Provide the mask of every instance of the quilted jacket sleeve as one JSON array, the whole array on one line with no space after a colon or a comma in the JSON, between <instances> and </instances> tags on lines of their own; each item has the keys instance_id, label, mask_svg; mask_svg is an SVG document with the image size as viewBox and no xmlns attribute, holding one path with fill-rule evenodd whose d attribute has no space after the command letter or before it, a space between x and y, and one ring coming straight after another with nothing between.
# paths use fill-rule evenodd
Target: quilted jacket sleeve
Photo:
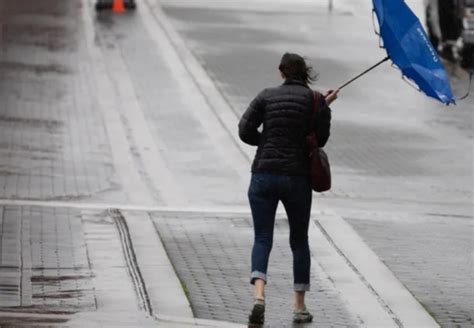
<instances>
[{"instance_id":1,"label":"quilted jacket sleeve","mask_svg":"<svg viewBox=\"0 0 474 328\"><path fill-rule=\"evenodd\" d=\"M242 141L250 145L257 146L259 145L261 134L258 130L258 127L262 124L263 120L263 115L265 103L264 102L264 90L252 101L240 120L239 125L239 136Z\"/></svg>"},{"instance_id":2,"label":"quilted jacket sleeve","mask_svg":"<svg viewBox=\"0 0 474 328\"><path fill-rule=\"evenodd\" d=\"M324 97L321 97L321 102L319 114L316 121L315 128L316 135L318 142L319 147L324 147L328 140L330 135L331 117L331 110L324 99Z\"/></svg>"}]
</instances>

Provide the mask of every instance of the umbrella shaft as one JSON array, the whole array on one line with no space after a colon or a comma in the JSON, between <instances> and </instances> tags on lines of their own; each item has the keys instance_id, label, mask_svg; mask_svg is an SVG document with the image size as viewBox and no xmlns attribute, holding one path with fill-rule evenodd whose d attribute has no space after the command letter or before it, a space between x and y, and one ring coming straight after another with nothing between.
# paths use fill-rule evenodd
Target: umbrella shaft
<instances>
[{"instance_id":1,"label":"umbrella shaft","mask_svg":"<svg viewBox=\"0 0 474 328\"><path fill-rule=\"evenodd\" d=\"M350 80L342 85L336 90L340 90L356 80L367 73L372 70L386 61L390 59L390 57L388 56L376 64L366 70L360 74Z\"/></svg>"}]
</instances>

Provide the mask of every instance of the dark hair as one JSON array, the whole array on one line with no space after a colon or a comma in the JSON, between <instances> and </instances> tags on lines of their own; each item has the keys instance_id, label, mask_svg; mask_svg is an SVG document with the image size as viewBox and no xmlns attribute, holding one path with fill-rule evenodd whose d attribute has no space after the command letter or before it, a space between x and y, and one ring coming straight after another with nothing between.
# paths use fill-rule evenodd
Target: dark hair
<instances>
[{"instance_id":1,"label":"dark hair","mask_svg":"<svg viewBox=\"0 0 474 328\"><path fill-rule=\"evenodd\" d=\"M286 53L282 56L279 68L286 78L302 80L307 84L311 84L313 82L317 79L317 74L313 74L313 70L312 67L306 65L305 59L298 54L290 53Z\"/></svg>"}]
</instances>

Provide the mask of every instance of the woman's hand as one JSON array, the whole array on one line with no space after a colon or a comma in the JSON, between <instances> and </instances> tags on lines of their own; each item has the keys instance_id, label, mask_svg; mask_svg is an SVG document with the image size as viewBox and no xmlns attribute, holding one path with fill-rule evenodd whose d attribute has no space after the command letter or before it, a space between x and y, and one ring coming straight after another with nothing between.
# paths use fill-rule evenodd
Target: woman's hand
<instances>
[{"instance_id":1,"label":"woman's hand","mask_svg":"<svg viewBox=\"0 0 474 328\"><path fill-rule=\"evenodd\" d=\"M328 90L325 95L325 100L328 105L329 105L335 100L338 98L338 94L339 90Z\"/></svg>"}]
</instances>

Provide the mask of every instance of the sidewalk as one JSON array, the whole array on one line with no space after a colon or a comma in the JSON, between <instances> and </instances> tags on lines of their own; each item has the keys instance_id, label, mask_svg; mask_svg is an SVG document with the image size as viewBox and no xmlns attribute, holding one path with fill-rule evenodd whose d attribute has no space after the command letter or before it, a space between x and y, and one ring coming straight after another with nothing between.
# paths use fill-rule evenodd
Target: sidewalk
<instances>
[{"instance_id":1,"label":"sidewalk","mask_svg":"<svg viewBox=\"0 0 474 328\"><path fill-rule=\"evenodd\" d=\"M165 253L160 253L161 244L156 245L153 238L146 238L144 231L136 231L136 227L145 225L134 222L130 230L119 210L85 210L57 207L33 206L5 206L0 208L2 215L0 219L0 265L0 323L16 326L46 326L91 327L154 327L163 324L170 327L233 327L233 324L194 319L184 295L178 301L172 296L179 296L179 291L173 290L173 277L165 277L166 270L172 269ZM141 213L127 214L129 219L138 221ZM145 261L148 252L152 252L153 259ZM150 268L153 274L161 277L149 279ZM161 315L161 311L172 313L179 316ZM159 304L164 301L172 305Z\"/></svg>"},{"instance_id":2,"label":"sidewalk","mask_svg":"<svg viewBox=\"0 0 474 328\"><path fill-rule=\"evenodd\" d=\"M149 327L164 323L171 327L234 327L229 322L244 323L252 295L248 283L248 263L244 260L250 252L252 233L249 214L244 211L231 213L217 212L182 212L156 209L152 211L85 208L70 208L68 203L53 207L46 204L39 206L2 206L0 243L2 247L0 284L2 291L0 302L0 322L7 324L76 326L105 327L113 326L134 327ZM327 241L316 225L310 235L312 240L313 264L312 275L313 289L307 303L316 314L314 326L358 327L362 325L372 327L392 327L396 326L375 297L366 288L345 261ZM280 215L276 223L270 287L268 294L267 325L285 326L291 316L291 273L287 269L291 264L291 256L287 244L288 227L286 219ZM400 312L404 321L417 318L413 313L407 318ZM403 291L397 287L398 300L402 298ZM193 319L194 316L213 320ZM317 224L327 226L322 219ZM345 231L344 239L352 234ZM369 256L370 251L366 250L363 256ZM176 279L173 266L180 280Z\"/></svg>"},{"instance_id":3,"label":"sidewalk","mask_svg":"<svg viewBox=\"0 0 474 328\"><path fill-rule=\"evenodd\" d=\"M92 0L86 0L8 3L0 0L0 18L2 22L2 47L0 54L0 325L82 327L232 327L245 325L252 296L248 278L252 230L246 197L250 163L254 150L241 145L235 133L238 116L213 78L214 67L206 66L184 40L156 0L144 0L135 11L116 16L109 12L95 13ZM377 256L342 218L329 209L314 209L311 232L313 260L313 288L307 304L315 314L315 322L304 327L437 327L436 323ZM291 326L291 257L287 241L288 227L283 215L279 213L271 262L267 324L272 327Z\"/></svg>"}]
</instances>

